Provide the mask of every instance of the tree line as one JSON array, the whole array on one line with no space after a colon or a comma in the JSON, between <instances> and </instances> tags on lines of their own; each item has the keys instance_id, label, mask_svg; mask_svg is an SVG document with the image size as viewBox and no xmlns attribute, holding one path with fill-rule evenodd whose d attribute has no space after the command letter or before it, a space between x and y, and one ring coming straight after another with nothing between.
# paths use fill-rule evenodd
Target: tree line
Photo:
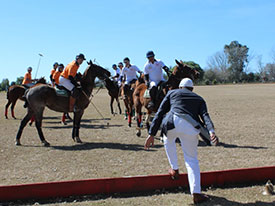
<instances>
[{"instance_id":1,"label":"tree line","mask_svg":"<svg viewBox=\"0 0 275 206\"><path fill-rule=\"evenodd\" d=\"M239 83L262 82L275 82L275 50L273 51L272 56L272 62L266 63L264 66L261 56L259 56L257 62L258 72L247 72L249 64L254 57L253 55L249 54L249 48L245 45L240 44L238 41L232 41L229 45L225 45L222 51L218 51L213 55L208 58L206 68L202 69L199 64L192 61L183 62L193 68L197 69L200 73L200 79L195 83L205 85L210 85L230 83ZM8 79L3 79L0 85L0 91L6 91L10 86L15 84L20 86L22 83L23 77L18 77L16 81L10 83ZM174 67L170 67L171 71Z\"/></svg>"}]
</instances>

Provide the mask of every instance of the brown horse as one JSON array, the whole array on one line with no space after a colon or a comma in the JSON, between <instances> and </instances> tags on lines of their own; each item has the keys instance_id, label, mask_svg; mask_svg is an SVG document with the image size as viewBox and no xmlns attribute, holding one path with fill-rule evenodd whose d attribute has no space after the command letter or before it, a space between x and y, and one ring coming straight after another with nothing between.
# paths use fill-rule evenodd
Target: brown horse
<instances>
[{"instance_id":1,"label":"brown horse","mask_svg":"<svg viewBox=\"0 0 275 206\"><path fill-rule=\"evenodd\" d=\"M146 125L148 130L150 126L149 122L151 113L157 111L160 104L168 90L178 88L179 83L182 79L187 77L192 79L193 80L198 78L199 74L198 70L193 69L185 64L181 61L180 62L176 60L175 60L177 64L172 73L169 77L167 82L165 83L165 87L161 88L158 92L158 95L156 105L153 109L148 107L148 105L151 100L150 96L148 95L144 95L147 89L147 87L144 83L140 83L136 88L133 94L134 107L135 107L137 123L137 131L136 135L139 136L141 135L142 109L143 105L146 109Z\"/></svg>"},{"instance_id":2,"label":"brown horse","mask_svg":"<svg viewBox=\"0 0 275 206\"><path fill-rule=\"evenodd\" d=\"M69 112L69 97L64 97L56 95L56 91L53 87L46 85L42 85L35 87L31 88L26 95L26 100L28 103L27 113L21 122L16 138L16 145L21 145L20 140L23 130L27 123L33 115L35 118L35 125L39 135L40 139L44 146L48 146L50 145L45 139L41 127L43 117L43 113L46 106L50 109L59 112ZM74 112L72 135L73 140L79 143L82 142L79 135L80 122L85 109L87 108L90 102L90 98L95 82L95 78L97 77L100 79L108 78L110 75L109 71L99 66L94 64L90 61L87 68L84 73L80 81L82 89L79 93L79 96L76 100Z\"/></svg>"},{"instance_id":3,"label":"brown horse","mask_svg":"<svg viewBox=\"0 0 275 206\"><path fill-rule=\"evenodd\" d=\"M11 103L11 113L13 118L16 119L15 115L14 114L14 108L18 99L24 101L23 96L27 88L21 85L14 85L10 87L9 88L7 92L7 97L8 101L5 107L5 118L8 119L8 109ZM36 83L37 84L41 83L44 84L47 82L43 76L42 78L38 79Z\"/></svg>"},{"instance_id":4,"label":"brown horse","mask_svg":"<svg viewBox=\"0 0 275 206\"><path fill-rule=\"evenodd\" d=\"M114 116L113 105L114 100L116 100L119 111L119 115L120 114L122 113L119 100L119 92L120 88L119 87L115 82L108 78L107 77L104 81L104 84L108 91L108 93L111 98L110 104L111 114L113 114Z\"/></svg>"}]
</instances>

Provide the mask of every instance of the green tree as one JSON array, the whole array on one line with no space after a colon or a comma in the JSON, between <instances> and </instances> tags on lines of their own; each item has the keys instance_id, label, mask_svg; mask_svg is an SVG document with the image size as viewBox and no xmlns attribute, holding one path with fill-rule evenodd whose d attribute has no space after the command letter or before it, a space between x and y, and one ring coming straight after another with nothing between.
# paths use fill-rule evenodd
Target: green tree
<instances>
[{"instance_id":1,"label":"green tree","mask_svg":"<svg viewBox=\"0 0 275 206\"><path fill-rule=\"evenodd\" d=\"M248 62L248 52L249 48L245 45L241 45L238 41L232 41L229 45L225 45L224 47L224 51L227 56L229 65L230 65L228 69L229 71L230 76L230 80L238 82L242 81L241 80L242 74L245 66Z\"/></svg>"},{"instance_id":2,"label":"green tree","mask_svg":"<svg viewBox=\"0 0 275 206\"><path fill-rule=\"evenodd\" d=\"M7 91L7 90L9 86L9 80L7 79L3 79L0 85L0 91Z\"/></svg>"},{"instance_id":3,"label":"green tree","mask_svg":"<svg viewBox=\"0 0 275 206\"><path fill-rule=\"evenodd\" d=\"M16 81L15 82L16 85L21 85L23 81L24 77L20 76L22 77L17 77Z\"/></svg>"}]
</instances>

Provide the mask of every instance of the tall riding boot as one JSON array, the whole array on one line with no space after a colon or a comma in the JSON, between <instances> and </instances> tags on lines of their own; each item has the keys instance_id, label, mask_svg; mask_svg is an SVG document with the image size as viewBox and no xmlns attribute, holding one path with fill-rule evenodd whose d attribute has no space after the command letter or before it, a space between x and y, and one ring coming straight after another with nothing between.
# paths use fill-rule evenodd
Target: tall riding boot
<instances>
[{"instance_id":1,"label":"tall riding boot","mask_svg":"<svg viewBox=\"0 0 275 206\"><path fill-rule=\"evenodd\" d=\"M151 88L149 92L150 94L151 100L148 106L150 108L154 108L156 103L157 88L157 86L156 88L155 86Z\"/></svg>"}]
</instances>

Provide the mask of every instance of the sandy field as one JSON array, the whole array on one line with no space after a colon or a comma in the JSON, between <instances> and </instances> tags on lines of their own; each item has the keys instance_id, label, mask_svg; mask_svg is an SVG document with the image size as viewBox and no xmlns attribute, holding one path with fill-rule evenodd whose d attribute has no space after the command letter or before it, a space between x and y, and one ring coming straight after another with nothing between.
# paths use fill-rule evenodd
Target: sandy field
<instances>
[{"instance_id":1,"label":"sandy field","mask_svg":"<svg viewBox=\"0 0 275 206\"><path fill-rule=\"evenodd\" d=\"M61 114L46 109L44 114L43 127L44 136L52 147L42 147L35 126L26 126L21 139L22 146L15 146L15 138L20 122L26 111L23 107L23 102L18 101L15 110L16 120L12 119L9 112L9 120L4 119L4 107L7 101L5 92L0 92L0 108L3 113L0 118L0 185L9 185L27 183L99 178L159 174L166 174L169 166L162 143L157 140L153 149L145 152L143 145L147 134L146 130L142 130L142 137L135 136L135 120L133 127L129 128L123 115L112 116L110 113L109 104L110 99L106 90L102 89L95 95L93 102L109 123L109 128L91 104L86 110L81 125L80 134L83 144L77 144L71 139L72 121L65 126L60 123ZM194 91L200 95L206 100L209 112L216 128L216 132L220 139L221 145L217 147L209 147L201 143L199 147L199 158L201 171L209 171L229 169L268 166L275 165L275 84L246 84L241 85L197 86ZM134 194L92 197L88 196L76 199L58 200L24 204L73 205L189 205L192 201L188 190L183 189L172 191L155 191L145 194ZM264 183L257 185L232 186L224 188L205 188L205 193L212 196L212 201L203 205L275 205L275 196L265 196L261 195ZM180 146L178 146L179 163L181 172L186 172L183 156ZM114 103L115 112L119 110Z\"/></svg>"}]
</instances>

